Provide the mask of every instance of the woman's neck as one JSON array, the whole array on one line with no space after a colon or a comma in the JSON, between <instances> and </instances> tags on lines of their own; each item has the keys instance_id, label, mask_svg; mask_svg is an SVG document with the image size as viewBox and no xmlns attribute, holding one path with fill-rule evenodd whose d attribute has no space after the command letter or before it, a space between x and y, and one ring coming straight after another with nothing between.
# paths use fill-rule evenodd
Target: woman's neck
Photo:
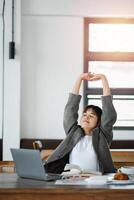
<instances>
[{"instance_id":1,"label":"woman's neck","mask_svg":"<svg viewBox=\"0 0 134 200\"><path fill-rule=\"evenodd\" d=\"M91 135L92 133L92 128L91 130L84 128L84 131L85 135Z\"/></svg>"}]
</instances>

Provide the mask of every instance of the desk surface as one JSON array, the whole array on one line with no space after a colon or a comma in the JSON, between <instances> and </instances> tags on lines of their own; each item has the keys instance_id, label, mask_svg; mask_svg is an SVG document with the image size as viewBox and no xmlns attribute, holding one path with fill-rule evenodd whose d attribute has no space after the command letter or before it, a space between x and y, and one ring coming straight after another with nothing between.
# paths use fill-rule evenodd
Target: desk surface
<instances>
[{"instance_id":1,"label":"desk surface","mask_svg":"<svg viewBox=\"0 0 134 200\"><path fill-rule=\"evenodd\" d=\"M130 200L134 199L134 185L121 186L103 185L99 186L83 185L57 185L56 186L54 182L48 182L29 179L24 179L20 178L15 174L8 174L2 173L4 174L0 174L0 200L6 200L4 199L13 200L38 200L36 199L45 200L72 200L70 199L77 200L84 200L88 199L88 200L92 199L97 200L107 200L105 199L111 200L115 199L113 200L119 199L124 200L128 199Z\"/></svg>"}]
</instances>

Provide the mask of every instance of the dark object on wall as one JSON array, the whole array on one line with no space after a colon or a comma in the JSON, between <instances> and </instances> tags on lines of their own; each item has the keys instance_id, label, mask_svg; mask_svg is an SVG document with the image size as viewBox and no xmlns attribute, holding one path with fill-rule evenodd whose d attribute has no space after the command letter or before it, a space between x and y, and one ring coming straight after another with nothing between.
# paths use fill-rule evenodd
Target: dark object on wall
<instances>
[{"instance_id":1,"label":"dark object on wall","mask_svg":"<svg viewBox=\"0 0 134 200\"><path fill-rule=\"evenodd\" d=\"M31 139L23 138L22 140L21 138L20 147L21 148L28 148L32 149L33 147L33 142L37 140L40 140L42 142L44 150L45 149L54 149L59 145L62 140L63 139L40 139L34 138L36 139ZM113 140L111 145L110 148L111 149L134 149L134 140L126 140L128 141L124 140L126 141L122 140Z\"/></svg>"},{"instance_id":2,"label":"dark object on wall","mask_svg":"<svg viewBox=\"0 0 134 200\"><path fill-rule=\"evenodd\" d=\"M9 42L9 59L14 59L15 57L15 42L13 41L11 42Z\"/></svg>"},{"instance_id":3,"label":"dark object on wall","mask_svg":"<svg viewBox=\"0 0 134 200\"><path fill-rule=\"evenodd\" d=\"M111 149L134 149L134 140L113 140L111 145L110 148Z\"/></svg>"},{"instance_id":4,"label":"dark object on wall","mask_svg":"<svg viewBox=\"0 0 134 200\"><path fill-rule=\"evenodd\" d=\"M20 148L26 148L33 149L33 142L37 141L37 140L41 141L42 145L42 149L54 149L59 145L62 140L60 139L39 139L35 138L34 140L34 138L30 139L24 138L25 139L21 139L20 144Z\"/></svg>"},{"instance_id":5,"label":"dark object on wall","mask_svg":"<svg viewBox=\"0 0 134 200\"><path fill-rule=\"evenodd\" d=\"M15 48L14 35L14 0L12 0L12 40L13 41L9 42L9 59L14 59L15 57Z\"/></svg>"},{"instance_id":6,"label":"dark object on wall","mask_svg":"<svg viewBox=\"0 0 134 200\"><path fill-rule=\"evenodd\" d=\"M43 146L41 147L44 149L55 149L60 143L61 141L62 143L62 139L39 139L37 138L33 139L35 138L30 139L24 138L20 140L20 148L24 148L33 149L33 142L37 140L40 140L41 141ZM129 140L125 141L121 140L114 140L111 145L110 149L134 149L134 140ZM0 139L0 160L2 160L2 139Z\"/></svg>"}]
</instances>

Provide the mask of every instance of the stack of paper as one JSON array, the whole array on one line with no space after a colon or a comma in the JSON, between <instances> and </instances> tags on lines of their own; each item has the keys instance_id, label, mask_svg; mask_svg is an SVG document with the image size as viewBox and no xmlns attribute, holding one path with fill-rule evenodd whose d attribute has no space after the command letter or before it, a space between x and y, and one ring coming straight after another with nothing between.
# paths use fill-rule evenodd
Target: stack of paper
<instances>
[{"instance_id":1,"label":"stack of paper","mask_svg":"<svg viewBox=\"0 0 134 200\"><path fill-rule=\"evenodd\" d=\"M76 176L64 177L63 179L59 180L57 180L55 184L59 184L70 185L103 185L107 184L107 176L103 176L105 175L101 176L92 176L87 178L87 177L80 176Z\"/></svg>"},{"instance_id":2,"label":"stack of paper","mask_svg":"<svg viewBox=\"0 0 134 200\"><path fill-rule=\"evenodd\" d=\"M78 165L72 164L66 164L66 165L62 174L62 175L67 176L76 175L81 174L83 176L88 176L89 177L91 175L102 175L102 173L98 171L88 170L81 170L81 169Z\"/></svg>"}]
</instances>

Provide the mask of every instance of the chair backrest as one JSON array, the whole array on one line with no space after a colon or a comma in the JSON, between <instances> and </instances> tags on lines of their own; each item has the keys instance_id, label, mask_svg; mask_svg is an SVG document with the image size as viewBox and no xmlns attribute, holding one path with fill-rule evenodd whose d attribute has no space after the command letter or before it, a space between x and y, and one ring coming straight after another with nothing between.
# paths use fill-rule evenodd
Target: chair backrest
<instances>
[{"instance_id":1,"label":"chair backrest","mask_svg":"<svg viewBox=\"0 0 134 200\"><path fill-rule=\"evenodd\" d=\"M34 141L33 144L33 148L36 149L40 150L41 152L42 146L43 146L41 141L37 140L38 141Z\"/></svg>"}]
</instances>

